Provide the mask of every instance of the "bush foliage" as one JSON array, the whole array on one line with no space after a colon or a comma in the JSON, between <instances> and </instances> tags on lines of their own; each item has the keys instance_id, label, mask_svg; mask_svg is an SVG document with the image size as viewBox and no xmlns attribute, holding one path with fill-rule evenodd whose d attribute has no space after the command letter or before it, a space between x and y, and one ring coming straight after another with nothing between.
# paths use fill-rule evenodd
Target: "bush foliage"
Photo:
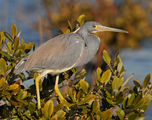
<instances>
[{"instance_id":1,"label":"bush foliage","mask_svg":"<svg viewBox=\"0 0 152 120\"><path fill-rule=\"evenodd\" d=\"M85 79L85 70L78 71L76 68L72 69L71 72L67 72L62 75L65 80L60 86L59 90L58 93L54 92L54 89L49 87L45 84L41 84L41 101L42 107L39 111L37 108L35 85L31 83L29 87L26 87L23 83L26 81L31 81L38 75L32 71L28 71L25 73L21 73L17 75L14 74L14 67L23 57L27 56L30 51L34 50L35 45L31 42L27 44L24 40L20 38L20 32L18 32L16 26L12 25L11 29L11 33L5 32L0 32L0 119L25 120L38 120L36 119L45 120L61 120L65 119L70 120L76 119L77 120L112 120L122 120L127 119L131 120L142 119L146 116L144 114L148 107L152 99L152 83L150 80L151 75L149 74L146 76L144 82L142 83L138 80L134 80L132 86L127 85L128 81L132 78L132 74L125 79L124 75L125 71L121 58L117 56L114 61L112 61L107 51L103 50L103 58L109 68L103 72L101 68L97 68L95 76L95 85L91 88L89 84ZM84 24L81 20L82 15L77 21L81 24ZM66 87L66 93L61 91L63 87ZM57 95L61 92L64 98ZM48 78L46 82L54 80ZM54 86L53 82L51 86Z\"/></svg>"}]
</instances>

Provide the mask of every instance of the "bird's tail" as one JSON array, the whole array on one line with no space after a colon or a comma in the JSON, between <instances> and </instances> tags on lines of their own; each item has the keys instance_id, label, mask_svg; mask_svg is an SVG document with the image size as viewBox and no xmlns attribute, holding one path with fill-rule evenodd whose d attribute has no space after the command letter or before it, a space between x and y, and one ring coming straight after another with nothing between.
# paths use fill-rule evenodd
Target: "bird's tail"
<instances>
[{"instance_id":1,"label":"bird's tail","mask_svg":"<svg viewBox=\"0 0 152 120\"><path fill-rule=\"evenodd\" d=\"M15 69L14 73L17 74L18 74L25 71L24 67L25 69L25 64L27 60L27 57L23 58L15 67Z\"/></svg>"}]
</instances>

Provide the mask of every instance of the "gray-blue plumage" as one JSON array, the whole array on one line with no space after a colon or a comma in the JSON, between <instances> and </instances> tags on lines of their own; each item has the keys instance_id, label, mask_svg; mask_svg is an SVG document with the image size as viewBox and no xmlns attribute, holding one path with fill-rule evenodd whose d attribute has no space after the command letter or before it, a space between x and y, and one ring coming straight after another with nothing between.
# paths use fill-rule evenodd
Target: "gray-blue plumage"
<instances>
[{"instance_id":1,"label":"gray-blue plumage","mask_svg":"<svg viewBox=\"0 0 152 120\"><path fill-rule=\"evenodd\" d=\"M64 34L58 36L49 40L36 49L35 51L28 56L24 58L17 64L15 68L15 74L29 70L34 70L42 73L35 79L36 91L37 95L38 109L42 108L41 107L40 97L39 88L39 80L47 74L49 73L53 74L57 74L56 78L55 89L56 92L60 98L64 99L58 89L59 73L65 72L66 71L74 67L81 66L87 63L94 57L97 52L99 47L100 41L95 35L90 34L90 33L94 33L100 31L108 31L123 32L127 32L122 30L103 26L96 22L86 22L85 24L81 26L78 30L72 33Z\"/></svg>"},{"instance_id":2,"label":"gray-blue plumage","mask_svg":"<svg viewBox=\"0 0 152 120\"><path fill-rule=\"evenodd\" d=\"M64 34L60 35L49 40L36 49L35 51L25 58L22 59L17 65L15 69L15 73L18 73L23 72L29 70L35 70L39 72L42 72L46 70L50 70L50 73L55 74L57 74L68 70L74 67L81 66L89 62L96 54L98 50L100 43L100 41L98 37L94 35L93 35L89 33L94 33L100 31L108 31L125 32L127 32L119 29L118 29L106 27L96 22L86 22L85 24L81 26L78 30L72 33Z\"/></svg>"}]
</instances>

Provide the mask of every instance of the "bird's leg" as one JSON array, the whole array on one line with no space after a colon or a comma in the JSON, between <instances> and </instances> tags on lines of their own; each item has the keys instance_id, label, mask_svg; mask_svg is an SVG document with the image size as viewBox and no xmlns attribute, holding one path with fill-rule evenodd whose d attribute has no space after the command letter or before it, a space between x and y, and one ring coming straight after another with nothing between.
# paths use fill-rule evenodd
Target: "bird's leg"
<instances>
[{"instance_id":1,"label":"bird's leg","mask_svg":"<svg viewBox=\"0 0 152 120\"><path fill-rule=\"evenodd\" d=\"M39 110L41 108L40 99L40 95L39 86L39 82L41 79L43 77L50 72L46 71L42 73L36 77L35 82L36 89L37 101L38 106L37 106Z\"/></svg>"},{"instance_id":2,"label":"bird's leg","mask_svg":"<svg viewBox=\"0 0 152 120\"><path fill-rule=\"evenodd\" d=\"M62 103L64 100L65 106L67 106L68 111L70 109L68 108L72 105L70 103L66 101L66 100L62 95L58 87L59 75L56 76L55 88L54 86L55 91L59 98Z\"/></svg>"},{"instance_id":3,"label":"bird's leg","mask_svg":"<svg viewBox=\"0 0 152 120\"><path fill-rule=\"evenodd\" d=\"M64 98L61 93L58 87L59 77L59 75L57 75L56 78L55 87L54 88L57 95L59 96L60 100L64 100Z\"/></svg>"},{"instance_id":4,"label":"bird's leg","mask_svg":"<svg viewBox=\"0 0 152 120\"><path fill-rule=\"evenodd\" d=\"M38 106L37 106L39 110L41 107L40 102L40 98L39 85L39 81L41 78L40 74L37 78L36 76L35 83L36 89L37 101Z\"/></svg>"}]
</instances>

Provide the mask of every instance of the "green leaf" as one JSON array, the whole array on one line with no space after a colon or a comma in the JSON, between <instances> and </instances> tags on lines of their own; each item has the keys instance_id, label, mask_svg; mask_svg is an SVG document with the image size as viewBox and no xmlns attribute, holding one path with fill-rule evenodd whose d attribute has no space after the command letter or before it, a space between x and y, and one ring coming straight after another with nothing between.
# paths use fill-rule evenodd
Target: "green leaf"
<instances>
[{"instance_id":1,"label":"green leaf","mask_svg":"<svg viewBox=\"0 0 152 120\"><path fill-rule=\"evenodd\" d=\"M12 37L8 32L4 32L5 38L12 42L13 42L13 38Z\"/></svg>"},{"instance_id":2,"label":"green leaf","mask_svg":"<svg viewBox=\"0 0 152 120\"><path fill-rule=\"evenodd\" d=\"M88 94L90 95L85 96L85 98L82 98L80 102L77 104L80 105L92 102L95 98L96 96L92 94Z\"/></svg>"},{"instance_id":3,"label":"green leaf","mask_svg":"<svg viewBox=\"0 0 152 120\"><path fill-rule=\"evenodd\" d=\"M29 102L28 107L28 109L32 115L35 111L36 109L36 104L32 102Z\"/></svg>"},{"instance_id":4,"label":"green leaf","mask_svg":"<svg viewBox=\"0 0 152 120\"><path fill-rule=\"evenodd\" d=\"M15 24L14 23L11 27L11 33L13 37L14 39L17 34L17 28Z\"/></svg>"},{"instance_id":5,"label":"green leaf","mask_svg":"<svg viewBox=\"0 0 152 120\"><path fill-rule=\"evenodd\" d=\"M7 52L10 54L14 53L13 52L12 47L12 43L11 42L7 42Z\"/></svg>"},{"instance_id":6,"label":"green leaf","mask_svg":"<svg viewBox=\"0 0 152 120\"><path fill-rule=\"evenodd\" d=\"M111 77L111 73L110 69L106 70L102 75L100 81L101 83L105 83L105 82L109 81L110 77Z\"/></svg>"},{"instance_id":7,"label":"green leaf","mask_svg":"<svg viewBox=\"0 0 152 120\"><path fill-rule=\"evenodd\" d=\"M98 101L96 99L93 103L92 108L92 112L97 113L100 109L100 105Z\"/></svg>"},{"instance_id":8,"label":"green leaf","mask_svg":"<svg viewBox=\"0 0 152 120\"><path fill-rule=\"evenodd\" d=\"M88 82L84 81L86 80L81 79L79 83L80 84L80 88L86 93L88 92L89 85Z\"/></svg>"},{"instance_id":9,"label":"green leaf","mask_svg":"<svg viewBox=\"0 0 152 120\"><path fill-rule=\"evenodd\" d=\"M52 100L51 99L47 101L44 106L42 110L42 114L43 113L45 118L47 119L51 117L52 114L54 109L54 105Z\"/></svg>"},{"instance_id":10,"label":"green leaf","mask_svg":"<svg viewBox=\"0 0 152 120\"><path fill-rule=\"evenodd\" d=\"M109 109L103 112L102 113L102 120L111 120L112 114L111 115L111 110Z\"/></svg>"},{"instance_id":11,"label":"green leaf","mask_svg":"<svg viewBox=\"0 0 152 120\"><path fill-rule=\"evenodd\" d=\"M121 61L119 64L118 62L117 71L120 72L122 70L123 64Z\"/></svg>"},{"instance_id":12,"label":"green leaf","mask_svg":"<svg viewBox=\"0 0 152 120\"><path fill-rule=\"evenodd\" d=\"M113 105L114 105L118 104L115 102L110 98L111 99L107 98L106 97L107 102Z\"/></svg>"},{"instance_id":13,"label":"green leaf","mask_svg":"<svg viewBox=\"0 0 152 120\"><path fill-rule=\"evenodd\" d=\"M33 42L29 42L27 45L25 42L25 50L31 50L32 49L34 45Z\"/></svg>"},{"instance_id":14,"label":"green leaf","mask_svg":"<svg viewBox=\"0 0 152 120\"><path fill-rule=\"evenodd\" d=\"M69 20L68 21L68 25L70 29L70 31L73 29L71 24Z\"/></svg>"},{"instance_id":15,"label":"green leaf","mask_svg":"<svg viewBox=\"0 0 152 120\"><path fill-rule=\"evenodd\" d=\"M6 63L6 61L2 58L0 58L0 74L4 76L5 76L7 68Z\"/></svg>"},{"instance_id":16,"label":"green leaf","mask_svg":"<svg viewBox=\"0 0 152 120\"><path fill-rule=\"evenodd\" d=\"M122 104L123 108L126 108L127 104L128 97L126 96L123 101Z\"/></svg>"},{"instance_id":17,"label":"green leaf","mask_svg":"<svg viewBox=\"0 0 152 120\"><path fill-rule=\"evenodd\" d=\"M57 120L64 120L65 119L65 115L66 113L62 110L58 110L60 111L57 111L55 115L57 116Z\"/></svg>"},{"instance_id":18,"label":"green leaf","mask_svg":"<svg viewBox=\"0 0 152 120\"><path fill-rule=\"evenodd\" d=\"M15 40L14 45L14 50L18 50L17 49L20 43L20 40L18 36Z\"/></svg>"},{"instance_id":19,"label":"green leaf","mask_svg":"<svg viewBox=\"0 0 152 120\"><path fill-rule=\"evenodd\" d=\"M145 111L147 110L151 101L152 97L149 93L148 95L144 96L141 100L140 98L140 102L139 100L137 104L136 103L136 108L138 108Z\"/></svg>"},{"instance_id":20,"label":"green leaf","mask_svg":"<svg viewBox=\"0 0 152 120\"><path fill-rule=\"evenodd\" d=\"M17 99L18 98L22 100L26 98L28 94L28 92L24 90L21 89L18 93L17 95Z\"/></svg>"},{"instance_id":21,"label":"green leaf","mask_svg":"<svg viewBox=\"0 0 152 120\"><path fill-rule=\"evenodd\" d=\"M116 112L118 116L120 119L120 120L124 120L125 114L125 113L121 108L117 106L117 111Z\"/></svg>"},{"instance_id":22,"label":"green leaf","mask_svg":"<svg viewBox=\"0 0 152 120\"><path fill-rule=\"evenodd\" d=\"M6 58L10 60L12 58L9 53L8 55L8 52L2 51L1 51L0 50L0 54L5 57L8 57Z\"/></svg>"},{"instance_id":23,"label":"green leaf","mask_svg":"<svg viewBox=\"0 0 152 120\"><path fill-rule=\"evenodd\" d=\"M132 112L127 115L129 120L137 120L138 114L137 114L133 112Z\"/></svg>"},{"instance_id":24,"label":"green leaf","mask_svg":"<svg viewBox=\"0 0 152 120\"><path fill-rule=\"evenodd\" d=\"M151 76L150 72L145 78L143 84L143 89L144 87L145 89L150 82Z\"/></svg>"},{"instance_id":25,"label":"green leaf","mask_svg":"<svg viewBox=\"0 0 152 120\"><path fill-rule=\"evenodd\" d=\"M133 102L134 105L138 104L138 102L142 99L142 95L140 94L137 96L136 96Z\"/></svg>"},{"instance_id":26,"label":"green leaf","mask_svg":"<svg viewBox=\"0 0 152 120\"><path fill-rule=\"evenodd\" d=\"M142 88L142 87L139 80L135 80L133 81L136 87L139 88L137 87L141 88Z\"/></svg>"},{"instance_id":27,"label":"green leaf","mask_svg":"<svg viewBox=\"0 0 152 120\"><path fill-rule=\"evenodd\" d=\"M97 79L100 80L102 71L100 67L98 67L96 71L97 71Z\"/></svg>"},{"instance_id":28,"label":"green leaf","mask_svg":"<svg viewBox=\"0 0 152 120\"><path fill-rule=\"evenodd\" d=\"M105 62L109 65L110 65L111 61L111 59L107 51L105 49L103 52L103 58Z\"/></svg>"},{"instance_id":29,"label":"green leaf","mask_svg":"<svg viewBox=\"0 0 152 120\"><path fill-rule=\"evenodd\" d=\"M85 75L86 74L86 70L84 69L83 69L75 75L75 78L79 78Z\"/></svg>"},{"instance_id":30,"label":"green leaf","mask_svg":"<svg viewBox=\"0 0 152 120\"><path fill-rule=\"evenodd\" d=\"M129 96L128 100L127 105L132 105L133 102L135 98L135 93L133 93Z\"/></svg>"},{"instance_id":31,"label":"green leaf","mask_svg":"<svg viewBox=\"0 0 152 120\"><path fill-rule=\"evenodd\" d=\"M113 81L112 82L112 88L113 90L117 90L122 86L123 82L123 79L125 78L121 77L122 78L115 77Z\"/></svg>"}]
</instances>

